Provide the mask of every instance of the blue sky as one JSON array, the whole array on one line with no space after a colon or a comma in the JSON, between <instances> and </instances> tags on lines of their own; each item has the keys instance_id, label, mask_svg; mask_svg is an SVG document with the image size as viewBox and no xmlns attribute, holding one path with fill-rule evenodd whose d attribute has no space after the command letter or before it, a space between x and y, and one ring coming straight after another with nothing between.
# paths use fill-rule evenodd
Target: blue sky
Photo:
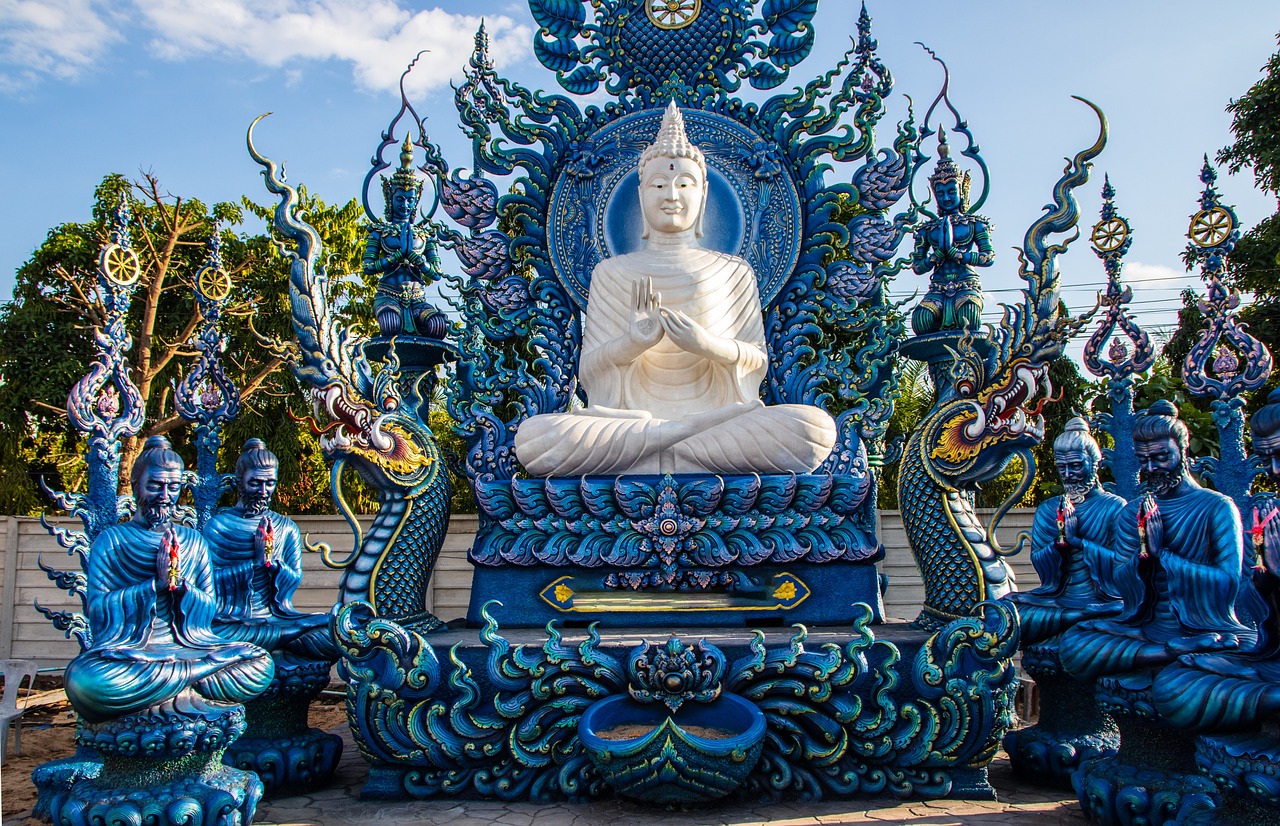
<instances>
[{"instance_id":1,"label":"blue sky","mask_svg":"<svg viewBox=\"0 0 1280 826\"><path fill-rule=\"evenodd\" d=\"M411 76L412 98L453 166L468 166L471 152L458 131L448 81L459 76L481 16L487 20L500 70L530 86L558 90L553 77L531 57L532 19L524 2L490 0L0 0L0 301L11 296L14 272L55 224L88 218L93 187L106 173L152 171L171 193L211 201L268 198L242 140L249 121L266 110L275 112L256 132L259 149L288 164L289 178L332 202L356 197L381 130L398 107L396 82L402 68L420 48L433 50ZM1273 0L1240 0L1208 6L1189 2L902 2L868 0L881 53L896 79L890 119L905 113L904 92L927 104L937 90L941 73L914 42L921 39L946 59L952 70L952 98L969 120L991 169L993 192L983 211L994 223L998 262L983 278L996 300L1018 285L1014 247L1048 198L1066 156L1091 142L1095 127L1090 111L1069 96L1085 95L1105 109L1111 123L1111 140L1081 201L1084 230L1096 219L1103 171L1119 189L1118 204L1136 228L1125 274L1138 286L1135 309L1150 326L1173 322L1178 288L1196 281L1179 264L1188 217L1196 207L1200 158L1230 142L1227 101L1247 90L1276 46L1280 12ZM801 83L833 64L854 30L857 5L846 0L821 0L814 54L791 74ZM1063 261L1065 298L1075 308L1090 305L1103 270L1082 239ZM1275 202L1252 189L1252 175L1223 176L1220 187L1248 227L1274 210ZM918 284L904 275L893 290L907 296Z\"/></svg>"}]
</instances>

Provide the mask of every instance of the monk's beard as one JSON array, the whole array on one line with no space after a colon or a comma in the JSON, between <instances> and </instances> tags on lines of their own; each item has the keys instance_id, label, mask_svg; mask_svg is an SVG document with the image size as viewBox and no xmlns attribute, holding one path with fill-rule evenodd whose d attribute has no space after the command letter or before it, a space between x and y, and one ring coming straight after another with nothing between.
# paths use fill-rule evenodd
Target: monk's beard
<instances>
[{"instance_id":1,"label":"monk's beard","mask_svg":"<svg viewBox=\"0 0 1280 826\"><path fill-rule=\"evenodd\" d=\"M140 505L143 517L151 528L172 523L176 513L176 503L154 500Z\"/></svg>"},{"instance_id":2,"label":"monk's beard","mask_svg":"<svg viewBox=\"0 0 1280 826\"><path fill-rule=\"evenodd\" d=\"M243 492L240 496L240 501L241 507L247 516L263 516L269 509L271 504L272 496L247 492Z\"/></svg>"},{"instance_id":3,"label":"monk's beard","mask_svg":"<svg viewBox=\"0 0 1280 826\"><path fill-rule=\"evenodd\" d=\"M1172 469L1158 469L1141 473L1141 479L1147 491L1157 497L1162 497L1174 491L1182 481L1183 475L1183 466L1181 462Z\"/></svg>"},{"instance_id":4,"label":"monk's beard","mask_svg":"<svg viewBox=\"0 0 1280 826\"><path fill-rule=\"evenodd\" d=\"M1073 505L1079 505L1084 501L1089 492L1093 489L1096 484L1096 479L1092 479L1087 481L1070 483L1064 483L1064 494Z\"/></svg>"}]
</instances>

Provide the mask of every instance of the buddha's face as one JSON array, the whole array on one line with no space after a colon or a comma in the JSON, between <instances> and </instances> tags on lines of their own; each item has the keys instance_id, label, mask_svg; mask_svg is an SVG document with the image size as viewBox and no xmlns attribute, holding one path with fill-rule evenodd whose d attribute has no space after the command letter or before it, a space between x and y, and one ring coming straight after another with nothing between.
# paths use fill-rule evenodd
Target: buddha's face
<instances>
[{"instance_id":1,"label":"buddha's face","mask_svg":"<svg viewBox=\"0 0 1280 826\"><path fill-rule=\"evenodd\" d=\"M1158 498L1170 494L1177 489L1184 477L1184 460L1183 453L1178 441L1172 437L1149 440L1135 440L1134 451L1138 462L1140 478L1150 492Z\"/></svg>"},{"instance_id":2,"label":"buddha's face","mask_svg":"<svg viewBox=\"0 0 1280 826\"><path fill-rule=\"evenodd\" d=\"M1264 467L1273 481L1280 481L1280 432L1273 434L1261 435L1256 430L1253 434L1253 445L1254 451L1263 461Z\"/></svg>"},{"instance_id":3,"label":"buddha's face","mask_svg":"<svg viewBox=\"0 0 1280 826\"><path fill-rule=\"evenodd\" d=\"M152 528L169 524L173 520L177 503L183 487L183 469L180 465L152 464L142 470L134 487L138 514L147 525Z\"/></svg>"},{"instance_id":4,"label":"buddha's face","mask_svg":"<svg viewBox=\"0 0 1280 826\"><path fill-rule=\"evenodd\" d=\"M940 213L945 215L957 213L960 209L961 201L958 181L944 181L934 185L934 191Z\"/></svg>"},{"instance_id":5,"label":"buddha's face","mask_svg":"<svg viewBox=\"0 0 1280 826\"><path fill-rule=\"evenodd\" d=\"M274 467L257 467L247 469L238 479L239 501L242 511L249 515L261 515L267 512L271 504L278 480L278 469Z\"/></svg>"},{"instance_id":6,"label":"buddha's face","mask_svg":"<svg viewBox=\"0 0 1280 826\"><path fill-rule=\"evenodd\" d=\"M646 164L640 188L641 209L650 231L676 233L696 228L704 200L705 178L700 166L693 159L659 157Z\"/></svg>"},{"instance_id":7,"label":"buddha's face","mask_svg":"<svg viewBox=\"0 0 1280 826\"><path fill-rule=\"evenodd\" d=\"M1067 496L1073 501L1080 502L1096 482L1096 471L1094 459L1085 449L1077 447L1055 449L1054 454L1055 466Z\"/></svg>"}]
</instances>

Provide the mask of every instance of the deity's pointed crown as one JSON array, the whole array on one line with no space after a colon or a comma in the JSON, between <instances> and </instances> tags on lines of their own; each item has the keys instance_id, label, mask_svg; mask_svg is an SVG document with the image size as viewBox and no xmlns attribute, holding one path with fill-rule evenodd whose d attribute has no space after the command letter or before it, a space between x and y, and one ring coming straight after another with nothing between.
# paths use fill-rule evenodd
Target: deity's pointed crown
<instances>
[{"instance_id":1,"label":"deity's pointed crown","mask_svg":"<svg viewBox=\"0 0 1280 826\"><path fill-rule=\"evenodd\" d=\"M413 193L415 205L420 199L424 183L422 179L417 176L413 167L413 143L407 134L400 150L400 167L390 176L381 176L382 186L388 218L390 214L390 200L394 191L398 189Z\"/></svg>"},{"instance_id":2,"label":"deity's pointed crown","mask_svg":"<svg viewBox=\"0 0 1280 826\"><path fill-rule=\"evenodd\" d=\"M706 176L706 163L704 153L689 141L685 128L683 116L673 100L664 112L661 124L654 142L643 150L638 166L642 176L644 168L649 162L659 157L670 158L687 158L696 162Z\"/></svg>"},{"instance_id":3,"label":"deity's pointed crown","mask_svg":"<svg viewBox=\"0 0 1280 826\"><path fill-rule=\"evenodd\" d=\"M960 181L962 176L961 170L951 157L945 129L939 129L939 159L929 179L930 183L935 186L941 183L956 181Z\"/></svg>"},{"instance_id":4,"label":"deity's pointed crown","mask_svg":"<svg viewBox=\"0 0 1280 826\"><path fill-rule=\"evenodd\" d=\"M962 172L960 168L951 157L945 129L939 128L939 159L929 179L931 187L935 189L941 184L951 182L958 182L962 208L968 208L970 176L967 171Z\"/></svg>"}]
</instances>

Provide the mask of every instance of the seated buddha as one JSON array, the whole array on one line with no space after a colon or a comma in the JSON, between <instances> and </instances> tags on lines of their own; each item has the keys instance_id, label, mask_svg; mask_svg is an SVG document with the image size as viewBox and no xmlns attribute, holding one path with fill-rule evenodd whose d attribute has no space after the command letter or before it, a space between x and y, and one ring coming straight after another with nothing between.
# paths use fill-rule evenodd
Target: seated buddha
<instances>
[{"instance_id":1,"label":"seated buddha","mask_svg":"<svg viewBox=\"0 0 1280 826\"><path fill-rule=\"evenodd\" d=\"M1185 728L1231 730L1252 728L1280 713L1280 495L1269 493L1256 495L1244 539L1257 601L1255 612L1260 618L1258 643L1246 652L1188 654L1163 672L1153 692L1159 711L1175 725ZM1272 481L1280 484L1280 389L1269 394L1268 403L1249 420L1253 449Z\"/></svg>"},{"instance_id":2,"label":"seated buddha","mask_svg":"<svg viewBox=\"0 0 1280 826\"><path fill-rule=\"evenodd\" d=\"M590 403L582 409L530 417L520 425L515 442L517 456L531 475L562 476L662 473L777 473L813 471L827 458L837 438L834 420L820 408L796 404L764 406L758 394L767 369L762 307L755 273L749 263L739 257L703 248L700 243L708 175L704 154L688 140L680 112L673 103L666 110L655 142L644 150L639 161L640 199L645 249L603 260L593 271L585 317L578 379Z\"/></svg>"},{"instance_id":3,"label":"seated buddha","mask_svg":"<svg viewBox=\"0 0 1280 826\"><path fill-rule=\"evenodd\" d=\"M301 580L302 535L294 521L270 509L278 479L278 459L259 438L247 440L235 468L238 501L234 507L219 512L205 525L204 534L210 548L218 606L212 629L222 638L251 643L273 652L286 652L308 660L336 661L339 654L329 628L327 613L299 613L292 602Z\"/></svg>"},{"instance_id":4,"label":"seated buddha","mask_svg":"<svg viewBox=\"0 0 1280 826\"><path fill-rule=\"evenodd\" d=\"M275 669L269 653L250 643L224 641L211 628L216 609L208 546L199 533L173 522L185 465L163 436L152 436L135 461L130 475L138 510L129 522L107 528L93 541L86 574L86 611L92 637L90 646L70 662L64 675L68 700L87 722L98 723L141 711L174 698L189 689L208 700L237 704L254 698L269 685Z\"/></svg>"},{"instance_id":5,"label":"seated buddha","mask_svg":"<svg viewBox=\"0 0 1280 826\"><path fill-rule=\"evenodd\" d=\"M1018 607L1024 647L1048 640L1080 621L1117 614L1122 604L1111 592L1112 542L1115 519L1125 504L1123 499L1102 489L1096 471L1102 453L1083 418L1071 419L1053 444L1055 465L1065 493L1042 504L1036 509L1031 536L1031 559L1042 584L1030 592L1014 592L1008 596Z\"/></svg>"},{"instance_id":6,"label":"seated buddha","mask_svg":"<svg viewBox=\"0 0 1280 826\"><path fill-rule=\"evenodd\" d=\"M1114 587L1124 606L1116 618L1088 620L1065 632L1060 647L1061 662L1074 677L1084 679L1166 666L1184 654L1228 650L1253 644L1257 632L1237 616L1237 602L1243 589L1252 590L1242 578L1242 528L1238 509L1227 496L1200 487L1189 475L1186 457L1190 434L1173 404L1160 400L1136 418L1133 431L1134 448L1146 494L1128 503L1116 518Z\"/></svg>"}]
</instances>

